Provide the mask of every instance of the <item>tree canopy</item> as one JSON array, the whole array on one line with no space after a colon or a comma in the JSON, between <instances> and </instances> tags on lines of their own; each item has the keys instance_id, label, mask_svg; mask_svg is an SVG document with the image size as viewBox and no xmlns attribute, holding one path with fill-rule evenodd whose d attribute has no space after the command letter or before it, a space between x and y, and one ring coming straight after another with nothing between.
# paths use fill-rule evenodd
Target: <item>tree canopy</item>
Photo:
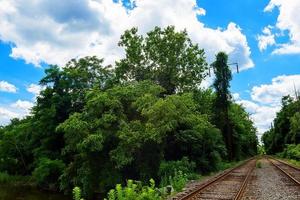
<instances>
[{"instance_id":1,"label":"tree canopy","mask_svg":"<svg viewBox=\"0 0 300 200\"><path fill-rule=\"evenodd\" d=\"M206 75L204 72L207 68L207 64L205 60L204 50L199 48L197 44L193 44L188 36L186 31L178 32L175 31L175 27L171 26L164 29L157 27L152 31L148 32L145 37L138 34L138 28L133 28L125 32L121 37L120 46L124 47L126 57L116 63L116 76L119 81L132 81L151 80L164 88L166 94L172 94L179 92L190 91L198 88Z\"/></svg>"},{"instance_id":2,"label":"tree canopy","mask_svg":"<svg viewBox=\"0 0 300 200\"><path fill-rule=\"evenodd\" d=\"M162 184L168 181L168 177L176 174L178 170L194 173L207 173L219 168L228 155L227 129L224 129L225 124L231 128L233 159L242 159L256 154L257 148L256 130L245 109L231 100L229 91L230 71L227 66L227 54L219 53L214 64L216 73L215 90L199 87L206 75L207 66L203 49L192 43L185 31L177 32L173 26L162 29L157 27L145 36L138 35L138 30L134 28L127 31L122 35L119 45L125 49L125 58L115 62L115 67L103 66L103 60L96 57L88 57L72 60L64 66L49 66L45 71L45 75L39 83L44 88L38 96L30 116L23 119L13 119L9 125L0 128L0 170L17 175L32 175L39 187L69 193L75 185L81 187L85 197L91 197L95 193L103 193L114 187L115 183L123 183L129 179L147 181L151 178ZM290 140L298 140L298 125L299 115L293 116Z\"/></svg>"}]
</instances>

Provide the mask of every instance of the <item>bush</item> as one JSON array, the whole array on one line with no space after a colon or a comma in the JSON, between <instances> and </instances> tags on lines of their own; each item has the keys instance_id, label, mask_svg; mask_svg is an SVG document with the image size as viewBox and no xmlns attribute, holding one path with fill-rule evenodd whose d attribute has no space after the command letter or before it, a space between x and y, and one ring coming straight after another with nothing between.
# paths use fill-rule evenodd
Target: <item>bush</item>
<instances>
[{"instance_id":1,"label":"bush","mask_svg":"<svg viewBox=\"0 0 300 200\"><path fill-rule=\"evenodd\" d=\"M238 163L234 161L230 162L226 162L222 161L218 163L217 166L216 170L214 171L222 171L232 167L236 165Z\"/></svg>"},{"instance_id":2,"label":"bush","mask_svg":"<svg viewBox=\"0 0 300 200\"><path fill-rule=\"evenodd\" d=\"M188 176L181 171L175 171L175 176L170 178L170 182L175 191L178 192L182 191L182 190L185 186L188 180L187 177Z\"/></svg>"},{"instance_id":3,"label":"bush","mask_svg":"<svg viewBox=\"0 0 300 200\"><path fill-rule=\"evenodd\" d=\"M187 157L183 157L181 160L175 161L164 161L160 164L159 171L158 175L161 177L172 177L176 174L174 173L180 171L185 174L190 175L194 174L194 169L195 171L196 166L195 162L191 161L189 161Z\"/></svg>"},{"instance_id":4,"label":"bush","mask_svg":"<svg viewBox=\"0 0 300 200\"><path fill-rule=\"evenodd\" d=\"M79 187L75 187L73 190L73 199L76 200L83 200L81 197L81 191Z\"/></svg>"},{"instance_id":5,"label":"bush","mask_svg":"<svg viewBox=\"0 0 300 200\"><path fill-rule=\"evenodd\" d=\"M262 166L261 162L259 161L257 161L256 164L256 168L261 168Z\"/></svg>"},{"instance_id":6,"label":"bush","mask_svg":"<svg viewBox=\"0 0 300 200\"><path fill-rule=\"evenodd\" d=\"M62 160L51 160L47 158L42 158L41 160L40 158L38 165L33 172L33 176L35 179L38 185L38 186L49 189L54 190L58 188L58 179L61 175L65 166Z\"/></svg>"},{"instance_id":7,"label":"bush","mask_svg":"<svg viewBox=\"0 0 300 200\"><path fill-rule=\"evenodd\" d=\"M127 182L127 186L123 187L119 184L116 185L115 189L110 190L108 194L108 198L104 200L158 200L162 199L158 191L160 191L155 187L155 183L153 179L151 179L150 182L150 186L144 186L139 182L135 182L132 180L128 180Z\"/></svg>"},{"instance_id":8,"label":"bush","mask_svg":"<svg viewBox=\"0 0 300 200\"><path fill-rule=\"evenodd\" d=\"M30 181L30 177L23 176L17 175L11 175L6 172L0 172L0 184L21 184L25 182L29 183L28 182Z\"/></svg>"},{"instance_id":9,"label":"bush","mask_svg":"<svg viewBox=\"0 0 300 200\"><path fill-rule=\"evenodd\" d=\"M10 175L5 172L1 172L0 175L0 183L6 183L10 182Z\"/></svg>"},{"instance_id":10,"label":"bush","mask_svg":"<svg viewBox=\"0 0 300 200\"><path fill-rule=\"evenodd\" d=\"M289 160L289 164L290 162L291 164L296 166L299 167L300 167L300 161L293 160Z\"/></svg>"},{"instance_id":11,"label":"bush","mask_svg":"<svg viewBox=\"0 0 300 200\"><path fill-rule=\"evenodd\" d=\"M287 146L284 150L280 156L284 157L285 158L296 160L296 161L300 161L300 144L296 145L294 144L290 144L292 145L287 145Z\"/></svg>"}]
</instances>

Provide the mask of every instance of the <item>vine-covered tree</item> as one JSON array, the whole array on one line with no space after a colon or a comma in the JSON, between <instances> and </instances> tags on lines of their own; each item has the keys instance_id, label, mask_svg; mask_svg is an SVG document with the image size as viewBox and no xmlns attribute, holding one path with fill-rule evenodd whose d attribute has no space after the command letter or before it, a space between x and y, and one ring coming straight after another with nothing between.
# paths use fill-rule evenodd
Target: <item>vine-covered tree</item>
<instances>
[{"instance_id":1,"label":"vine-covered tree","mask_svg":"<svg viewBox=\"0 0 300 200\"><path fill-rule=\"evenodd\" d=\"M232 78L231 72L229 67L227 63L228 61L228 57L226 53L221 52L216 55L216 61L212 65L214 69L215 77L216 75L213 85L215 89L216 93L216 97L214 105L215 107L215 122L218 128L222 131L224 140L227 148L228 157L231 161L234 157L233 140L233 132L231 124L229 118L229 108L231 103L230 99L231 99L229 88L230 88L230 82Z\"/></svg>"}]
</instances>

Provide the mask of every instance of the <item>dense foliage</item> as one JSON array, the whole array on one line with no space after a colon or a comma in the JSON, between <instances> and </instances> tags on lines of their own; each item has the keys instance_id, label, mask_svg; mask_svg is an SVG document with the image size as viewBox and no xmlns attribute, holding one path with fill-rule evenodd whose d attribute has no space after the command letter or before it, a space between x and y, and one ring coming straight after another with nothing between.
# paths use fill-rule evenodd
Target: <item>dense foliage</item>
<instances>
[{"instance_id":1,"label":"dense foliage","mask_svg":"<svg viewBox=\"0 0 300 200\"><path fill-rule=\"evenodd\" d=\"M273 125L270 130L265 133L262 138L264 143L265 149L268 154L274 154L282 152L289 144L296 144L294 145L300 144L300 99L294 99L290 96L286 96L282 98L282 108L277 114L275 119ZM289 146L287 150L288 152L290 147Z\"/></svg>"},{"instance_id":2,"label":"dense foliage","mask_svg":"<svg viewBox=\"0 0 300 200\"><path fill-rule=\"evenodd\" d=\"M218 91L198 87L206 75L207 64L204 55L204 51L192 43L185 32L176 32L173 26L165 29L156 28L144 37L137 34L137 29L128 30L121 37L120 46L125 48L125 58L116 62L115 68L103 65L103 60L96 57L87 57L70 61L65 67L51 66L45 71L45 77L39 82L45 88L39 95L30 115L22 120L13 119L9 125L0 128L0 171L15 175L32 175L39 186L43 188L62 191L71 193L74 186L80 186L83 196L89 198L96 193L106 193L118 183L125 183L129 179L147 182L152 178L163 186L170 184L179 191L189 178L195 177L195 173L206 173L218 169L223 161L227 159L227 150L224 142L227 136L217 120L226 105L227 117L225 123L229 123L232 136L232 159L239 159L257 154L257 145L256 130L244 109L226 97L226 104L222 103L222 97ZM119 199L118 195L127 195L126 191L131 187L131 195L151 195L146 199L156 198L152 184L146 188L136 186L133 182L128 181L127 189L119 186L110 194L109 199ZM223 104L222 108L215 109L216 104ZM218 77L218 81L222 82L223 77ZM293 129L298 130L297 123ZM227 85L226 93L230 93ZM78 194L78 188L73 191Z\"/></svg>"},{"instance_id":3,"label":"dense foliage","mask_svg":"<svg viewBox=\"0 0 300 200\"><path fill-rule=\"evenodd\" d=\"M216 92L216 96L214 104L215 113L219 113L215 117L215 122L217 126L221 131L223 135L224 141L226 146L229 159L233 159L235 157L234 154L235 153L233 145L233 132L229 117L230 97L230 90L229 92L230 85L230 81L232 78L231 72L228 65L228 57L225 53L221 52L216 55L216 61L211 65L214 67L214 71L216 76L215 80L213 84Z\"/></svg>"}]
</instances>

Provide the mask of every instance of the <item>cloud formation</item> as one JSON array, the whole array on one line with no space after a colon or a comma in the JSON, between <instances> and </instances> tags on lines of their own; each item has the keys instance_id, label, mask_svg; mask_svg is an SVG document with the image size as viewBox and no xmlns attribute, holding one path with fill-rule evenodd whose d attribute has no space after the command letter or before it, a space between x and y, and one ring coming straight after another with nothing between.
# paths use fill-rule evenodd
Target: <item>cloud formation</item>
<instances>
[{"instance_id":1,"label":"cloud formation","mask_svg":"<svg viewBox=\"0 0 300 200\"><path fill-rule=\"evenodd\" d=\"M239 26L232 22L224 29L219 28L215 29L210 28L200 21L196 17L206 15L206 11L198 6L195 0L164 0L160 1L146 0L136 0L130 10L124 7L121 2L114 2L110 0L66 0L62 1L58 0L29 0L25 2L20 0L0 0L0 40L14 44L11 54L12 57L22 59L37 66L44 62L51 64L55 64L62 65L72 58L88 55L97 55L105 58L107 64L112 63L123 56L123 51L117 45L120 36L125 30L134 26L139 28L140 33L144 34L156 26L164 27L170 25L175 25L178 30L186 29L193 41L198 43L206 51L208 60L212 61L217 51L225 51L230 54L230 59L239 63L242 69L252 68L254 64L250 57L251 52L247 42L246 37Z\"/></svg>"},{"instance_id":2,"label":"cloud formation","mask_svg":"<svg viewBox=\"0 0 300 200\"><path fill-rule=\"evenodd\" d=\"M0 91L4 92L15 93L17 92L17 90L16 86L12 85L14 84L9 83L6 81L0 81Z\"/></svg>"},{"instance_id":3,"label":"cloud formation","mask_svg":"<svg viewBox=\"0 0 300 200\"><path fill-rule=\"evenodd\" d=\"M36 96L40 94L40 93L43 89L43 87L37 84L32 83L32 84L29 85L26 89L27 91L35 95Z\"/></svg>"},{"instance_id":4,"label":"cloud formation","mask_svg":"<svg viewBox=\"0 0 300 200\"><path fill-rule=\"evenodd\" d=\"M242 99L238 100L237 99L237 103L241 104L247 111L250 115L254 123L257 128L258 132L258 137L260 138L264 132L268 130L269 129L272 122L275 117L277 112L280 110L280 106L273 106L263 105L259 103L255 102L251 100L240 100Z\"/></svg>"},{"instance_id":5,"label":"cloud formation","mask_svg":"<svg viewBox=\"0 0 300 200\"><path fill-rule=\"evenodd\" d=\"M258 129L258 136L260 137L265 131L269 129L272 122L275 117L277 112L281 109L281 97L288 95L295 96L295 87L299 92L300 86L300 74L295 75L283 75L273 78L271 84L263 84L258 86L254 86L251 91L251 100L244 100L240 98L237 94L234 95L237 103L242 104L250 114L255 124Z\"/></svg>"},{"instance_id":6,"label":"cloud formation","mask_svg":"<svg viewBox=\"0 0 300 200\"><path fill-rule=\"evenodd\" d=\"M28 101L21 100L17 100L16 102L6 105L0 105L0 126L3 125L7 125L10 121L10 120L14 118L18 118L21 119L30 114L30 111L34 104L32 102Z\"/></svg>"},{"instance_id":7,"label":"cloud formation","mask_svg":"<svg viewBox=\"0 0 300 200\"><path fill-rule=\"evenodd\" d=\"M296 0L270 0L269 4L265 7L264 11L267 12L271 12L276 8L278 8L279 12L278 19L277 17L276 28L282 33L278 36L287 35L289 38L289 42L280 44L277 44L277 48L273 51L273 54L300 54L300 22L299 24L300 14L299 12L300 8L300 1Z\"/></svg>"},{"instance_id":8,"label":"cloud formation","mask_svg":"<svg viewBox=\"0 0 300 200\"><path fill-rule=\"evenodd\" d=\"M294 96L295 92L295 88L296 88L300 89L300 75L283 75L273 78L271 84L265 84L258 86L253 87L251 93L251 97L253 100L262 104L275 105L280 105L281 103L281 97L286 95L290 95Z\"/></svg>"},{"instance_id":9,"label":"cloud formation","mask_svg":"<svg viewBox=\"0 0 300 200\"><path fill-rule=\"evenodd\" d=\"M14 108L22 110L27 114L29 114L30 109L33 107L33 103L28 101L17 100L15 103L11 104L11 107Z\"/></svg>"},{"instance_id":10,"label":"cloud formation","mask_svg":"<svg viewBox=\"0 0 300 200\"><path fill-rule=\"evenodd\" d=\"M270 26L263 28L263 33L262 35L258 35L257 37L259 50L262 52L263 51L269 46L271 46L275 44L276 43L275 40L275 35L271 33L271 28Z\"/></svg>"}]
</instances>

